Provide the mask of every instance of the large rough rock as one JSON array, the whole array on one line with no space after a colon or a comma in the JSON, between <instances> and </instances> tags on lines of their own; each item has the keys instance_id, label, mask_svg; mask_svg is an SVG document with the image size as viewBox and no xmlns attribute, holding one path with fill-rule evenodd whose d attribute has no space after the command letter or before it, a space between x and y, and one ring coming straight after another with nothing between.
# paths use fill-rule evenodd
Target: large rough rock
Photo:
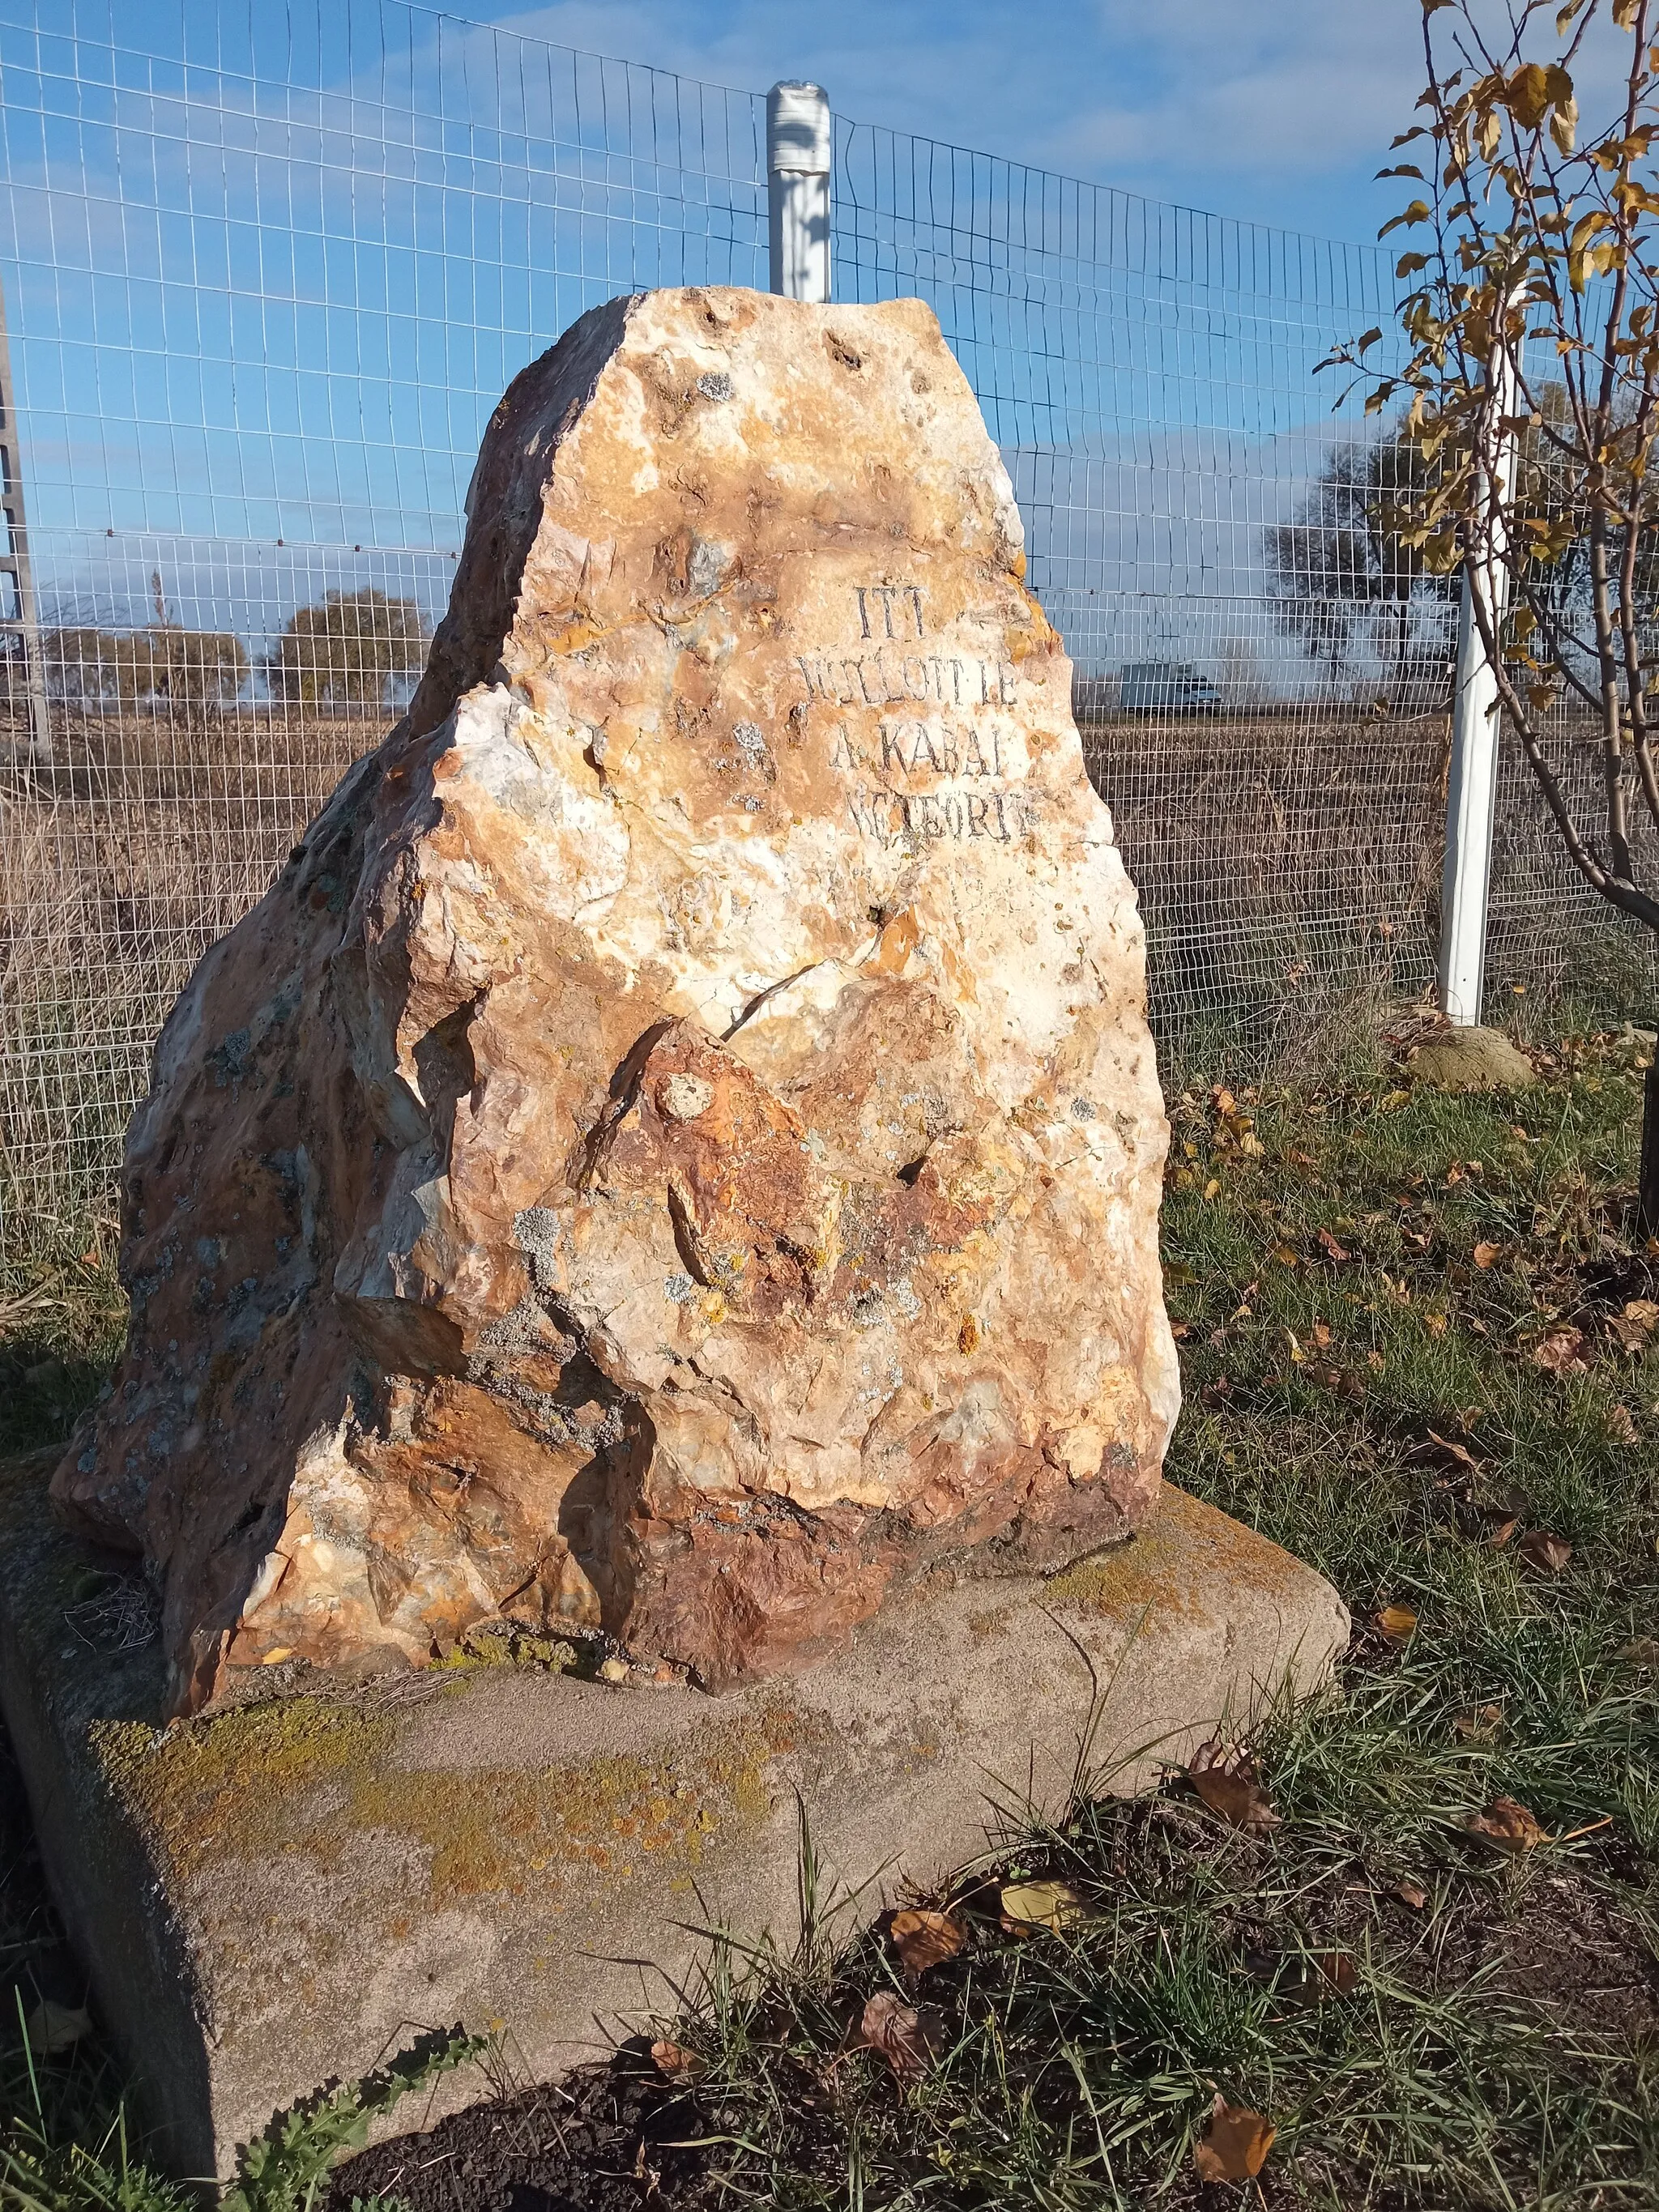
<instances>
[{"instance_id":1,"label":"large rough rock","mask_svg":"<svg viewBox=\"0 0 1659 2212\"><path fill-rule=\"evenodd\" d=\"M1143 934L1104 806L1089 786L1070 709L1070 663L1023 580L1022 532L1005 471L931 313L918 302L826 309L726 289L637 295L591 313L514 382L485 434L451 607L408 715L343 781L258 908L206 957L166 1025L125 1163L125 1260L132 1335L117 1387L54 1479L59 1508L100 1540L142 1549L161 1573L177 1710L198 1708L241 1665L424 1656L494 1615L594 1627L714 1688L815 1653L929 1567L1043 1571L1127 1532L1152 1505L1178 1391L1155 1242L1165 1128L1144 1013Z\"/></svg>"}]
</instances>

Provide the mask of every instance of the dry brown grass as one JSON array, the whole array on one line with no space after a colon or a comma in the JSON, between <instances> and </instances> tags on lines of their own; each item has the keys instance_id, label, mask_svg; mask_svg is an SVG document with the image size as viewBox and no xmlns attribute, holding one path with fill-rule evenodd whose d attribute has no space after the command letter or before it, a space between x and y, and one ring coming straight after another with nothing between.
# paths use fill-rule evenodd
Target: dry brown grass
<instances>
[{"instance_id":1,"label":"dry brown grass","mask_svg":"<svg viewBox=\"0 0 1659 2212\"><path fill-rule=\"evenodd\" d=\"M0 730L0 1248L26 1231L33 1243L74 1244L109 1182L126 1120L146 1085L152 1038L198 960L262 896L312 816L352 761L381 736L381 717L226 714L75 714L58 721L53 762L35 763Z\"/></svg>"},{"instance_id":2,"label":"dry brown grass","mask_svg":"<svg viewBox=\"0 0 1659 2212\"><path fill-rule=\"evenodd\" d=\"M254 904L344 769L381 736L384 717L278 708L258 711L76 712L59 717L53 762L29 763L22 729L0 723L0 1245L57 1221L70 1243L107 1187L125 1120L146 1085L150 1041L201 953ZM1085 723L1090 769L1109 803L1149 927L1154 1023L1177 1062L1310 1069L1374 1042L1378 1015L1432 981L1448 736L1443 716L1396 720L1281 712L1212 719L1112 718ZM1555 1007L1564 990L1631 1012L1651 1000L1650 948L1606 915L1575 876L1513 746L1504 760L1495 845L1490 975L1512 1016ZM1581 804L1592 803L1594 763L1564 736L1569 781Z\"/></svg>"}]
</instances>

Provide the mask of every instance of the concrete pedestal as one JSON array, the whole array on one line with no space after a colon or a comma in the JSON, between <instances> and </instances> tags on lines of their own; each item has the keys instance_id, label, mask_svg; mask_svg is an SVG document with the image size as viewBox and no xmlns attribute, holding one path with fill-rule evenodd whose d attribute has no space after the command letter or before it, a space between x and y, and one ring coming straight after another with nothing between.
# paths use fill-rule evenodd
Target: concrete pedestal
<instances>
[{"instance_id":1,"label":"concrete pedestal","mask_svg":"<svg viewBox=\"0 0 1659 2212\"><path fill-rule=\"evenodd\" d=\"M819 1668L714 1699L680 1686L607 1686L532 1668L416 1673L270 1697L161 1731L161 1654L116 1591L88 1602L85 1558L48 1520L41 1462L0 1467L0 1688L59 1906L165 2157L179 2173L228 2172L237 2144L326 2077L356 2075L424 2025L504 2023L520 2064L545 2079L672 2006L714 1925L794 1938L799 1808L806 1809L825 1891L856 1892L857 1918L988 1849L1003 1808L1064 1803L1099 1682L1092 1761L1127 1790L1185 1753L1224 1715L1243 1721L1279 1682L1310 1686L1346 1641L1347 1614L1327 1583L1273 1546L1173 1488L1139 1537L1049 1580L969 1580L898 1601ZM443 2110L487 2092L471 2069L444 2083Z\"/></svg>"}]
</instances>

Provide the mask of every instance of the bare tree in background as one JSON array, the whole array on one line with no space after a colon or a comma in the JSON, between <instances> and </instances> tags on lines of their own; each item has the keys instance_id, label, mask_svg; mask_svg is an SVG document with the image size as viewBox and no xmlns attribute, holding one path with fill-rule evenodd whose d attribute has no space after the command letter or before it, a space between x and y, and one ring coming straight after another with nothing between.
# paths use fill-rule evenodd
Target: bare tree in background
<instances>
[{"instance_id":1,"label":"bare tree in background","mask_svg":"<svg viewBox=\"0 0 1659 2212\"><path fill-rule=\"evenodd\" d=\"M1449 691L1455 580L1429 568L1421 552L1386 520L1398 496L1424 482L1425 463L1413 438L1398 432L1370 444L1346 444L1335 447L1290 522L1263 532L1271 588L1279 602L1277 620L1331 681L1370 679L1381 704L1403 713L1444 708Z\"/></svg>"}]
</instances>

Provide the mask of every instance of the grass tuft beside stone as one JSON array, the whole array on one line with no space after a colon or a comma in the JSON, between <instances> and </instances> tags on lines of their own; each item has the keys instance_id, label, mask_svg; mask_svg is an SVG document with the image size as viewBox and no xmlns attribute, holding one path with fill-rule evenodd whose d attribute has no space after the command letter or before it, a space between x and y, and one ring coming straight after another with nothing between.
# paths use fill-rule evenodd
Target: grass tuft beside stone
<instances>
[{"instance_id":1,"label":"grass tuft beside stone","mask_svg":"<svg viewBox=\"0 0 1659 2212\"><path fill-rule=\"evenodd\" d=\"M887 1926L854 1935L855 1911L817 1896L807 1855L801 1946L757 1959L724 1950L657 2057L632 2049L608 2078L523 2094L349 2162L331 2185L338 2212L378 2191L408 2206L980 2207L1222 2206L1632 2208L1659 2199L1659 1264L1630 1232L1641 1076L1632 1042L1592 1035L1555 1043L1525 1092L1445 1096L1397 1068L1255 1091L1197 1079L1175 1100L1164 1243L1187 1398L1168 1473L1325 1571L1355 1613L1352 1650L1329 1692L1273 1715L1244 1750L1253 1778L1232 1795L1176 1773L1156 1796L1123 1802L1086 1791L1057 1825L1010 1832L1000 1854L921 1906L951 1923L919 1972ZM4 2062L0 2206L171 2208L165 2187L131 2167L117 2190L114 2082L88 2043L25 2070L15 2031ZM7 1905L4 1963L26 1989L46 1920ZM1195 2153L1267 2142L1255 2181L1206 2180ZM87 1306L90 1370L107 1353L106 1325ZM43 1410L11 1448L46 1441Z\"/></svg>"}]
</instances>

